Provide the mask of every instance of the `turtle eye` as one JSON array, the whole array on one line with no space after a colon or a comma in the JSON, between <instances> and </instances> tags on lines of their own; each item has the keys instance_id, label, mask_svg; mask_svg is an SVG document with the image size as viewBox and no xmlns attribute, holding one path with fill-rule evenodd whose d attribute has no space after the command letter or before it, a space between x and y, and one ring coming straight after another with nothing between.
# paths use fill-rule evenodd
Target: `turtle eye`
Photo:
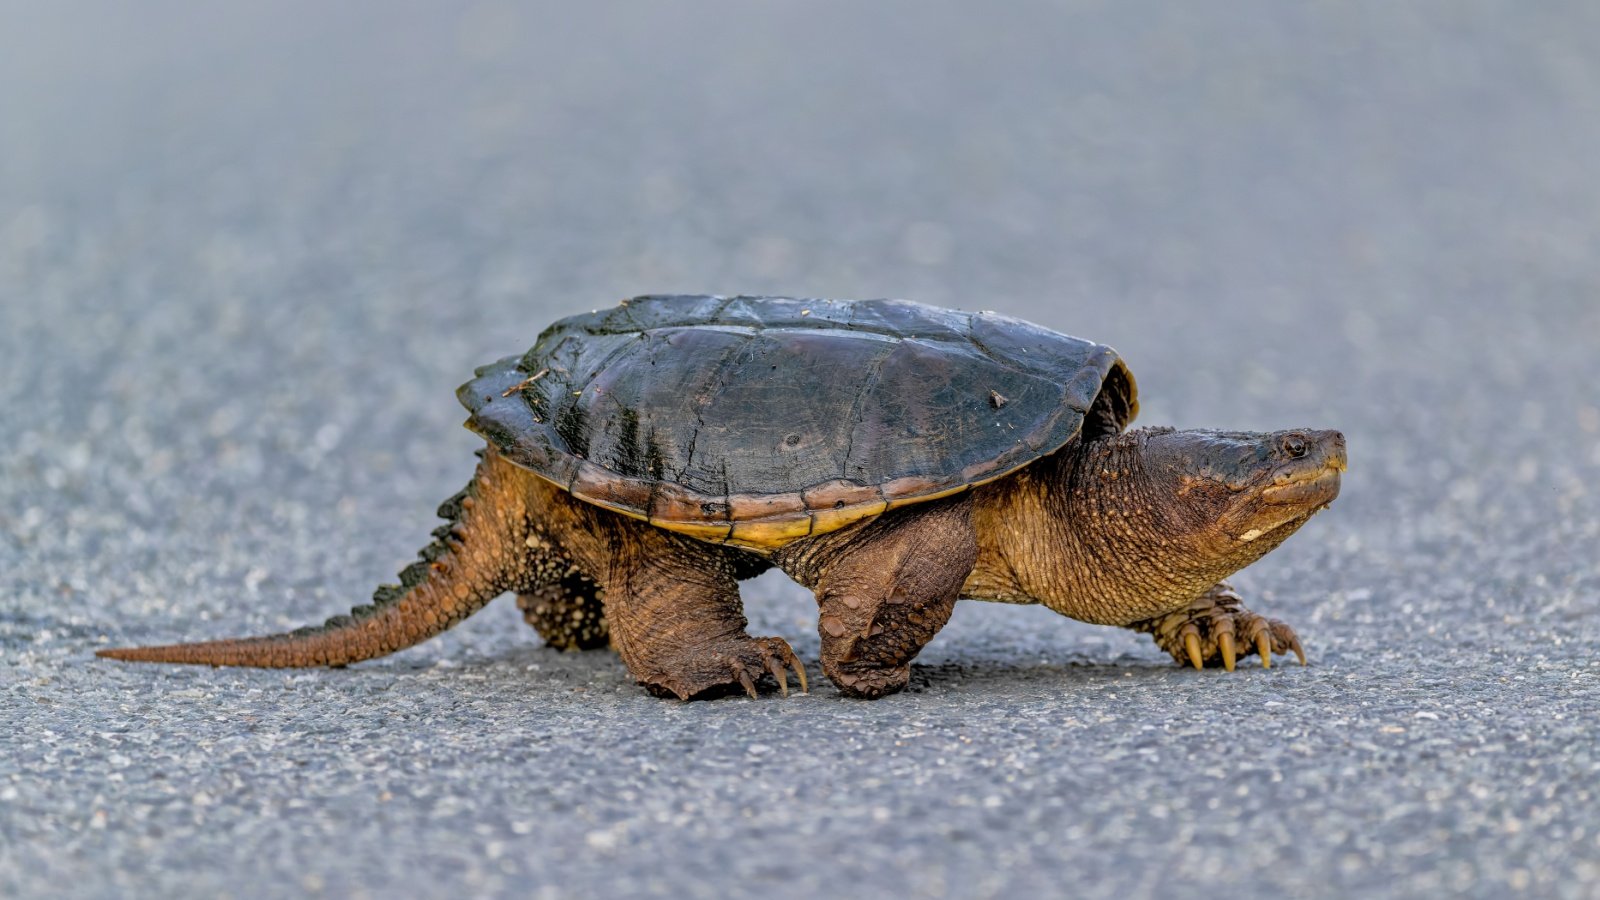
<instances>
[{"instance_id":1,"label":"turtle eye","mask_svg":"<svg viewBox=\"0 0 1600 900\"><path fill-rule=\"evenodd\" d=\"M1307 453L1309 448L1306 439L1298 434L1289 434L1282 439L1281 446L1290 458L1296 459L1303 458Z\"/></svg>"}]
</instances>

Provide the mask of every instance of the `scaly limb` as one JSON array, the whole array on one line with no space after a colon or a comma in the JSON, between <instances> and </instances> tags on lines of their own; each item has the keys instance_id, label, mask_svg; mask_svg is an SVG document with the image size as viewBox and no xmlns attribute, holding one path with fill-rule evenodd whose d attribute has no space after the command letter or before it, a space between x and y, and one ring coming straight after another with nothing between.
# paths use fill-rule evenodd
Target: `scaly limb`
<instances>
[{"instance_id":1,"label":"scaly limb","mask_svg":"<svg viewBox=\"0 0 1600 900\"><path fill-rule=\"evenodd\" d=\"M795 579L815 590L819 608L823 669L845 695L872 699L902 690L909 681L910 661L946 622L976 559L976 541L971 520L971 497L966 497L893 511L861 526L791 545L774 556L779 565Z\"/></svg>"},{"instance_id":2,"label":"scaly limb","mask_svg":"<svg viewBox=\"0 0 1600 900\"><path fill-rule=\"evenodd\" d=\"M1234 671L1238 657L1254 653L1261 656L1263 668L1270 668L1273 654L1294 653L1303 666L1307 662L1305 652L1293 628L1280 621L1255 614L1244 607L1242 599L1226 582L1217 585L1183 609L1166 615L1134 623L1127 627L1152 635L1156 643L1181 665L1188 664L1198 669L1219 663L1228 671Z\"/></svg>"},{"instance_id":3,"label":"scaly limb","mask_svg":"<svg viewBox=\"0 0 1600 900\"><path fill-rule=\"evenodd\" d=\"M594 581L574 568L554 580L518 594L517 604L526 622L535 629L549 646L566 651L601 649L609 645L609 626L604 613L604 593Z\"/></svg>"},{"instance_id":4,"label":"scaly limb","mask_svg":"<svg viewBox=\"0 0 1600 900\"><path fill-rule=\"evenodd\" d=\"M736 565L722 550L657 529L627 524L619 534L604 595L612 643L636 680L654 695L687 699L710 698L741 690L754 699L759 681L769 675L787 697L789 671L796 673L802 692L808 689L803 664L781 637L749 637L738 590Z\"/></svg>"}]
</instances>

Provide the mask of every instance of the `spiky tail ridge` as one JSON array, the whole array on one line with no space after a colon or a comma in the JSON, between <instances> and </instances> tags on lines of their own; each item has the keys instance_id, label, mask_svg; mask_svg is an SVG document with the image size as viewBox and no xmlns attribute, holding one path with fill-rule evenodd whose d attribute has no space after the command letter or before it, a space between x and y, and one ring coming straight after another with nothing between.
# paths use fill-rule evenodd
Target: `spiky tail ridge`
<instances>
[{"instance_id":1,"label":"spiky tail ridge","mask_svg":"<svg viewBox=\"0 0 1600 900\"><path fill-rule=\"evenodd\" d=\"M525 499L508 464L490 451L465 489L439 507L438 515L449 523L433 531L435 540L419 553L420 559L401 572L401 584L378 587L372 603L327 620L324 624L275 635L184 644L98 650L96 656L128 661L278 668L341 666L398 652L447 630L510 588L526 528Z\"/></svg>"}]
</instances>

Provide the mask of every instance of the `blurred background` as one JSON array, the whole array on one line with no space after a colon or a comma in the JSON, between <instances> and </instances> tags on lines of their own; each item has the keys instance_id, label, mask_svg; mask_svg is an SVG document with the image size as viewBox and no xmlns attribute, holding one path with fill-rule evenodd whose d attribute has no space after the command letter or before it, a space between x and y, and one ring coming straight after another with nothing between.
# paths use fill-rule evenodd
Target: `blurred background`
<instances>
[{"instance_id":1,"label":"blurred background","mask_svg":"<svg viewBox=\"0 0 1600 900\"><path fill-rule=\"evenodd\" d=\"M402 885L420 893L546 891L610 883L620 893L876 889L987 896L1071 883L1111 897L1180 890L1591 895L1600 881L1594 738L1600 634L1600 269L1600 5L1581 2L1273 3L945 3L159 3L0 3L0 678L13 701L0 771L0 890L29 895L70 875L87 894L147 887L264 892ZM683 725L678 749L624 740L666 726L611 659L548 654L505 601L440 641L364 670L296 676L117 668L87 662L93 646L295 626L359 603L423 542L433 507L468 478L475 445L451 392L478 365L525 349L550 320L648 291L898 298L1013 314L1119 347L1141 382L1144 423L1226 428L1341 427L1353 466L1340 503L1239 581L1257 608L1298 626L1317 666L1225 682L1176 673L1143 638L1067 623L1039 610L965 606L926 656L918 692L865 709L816 698L782 721L732 703L691 707L741 743ZM315 782L285 781L257 727L297 745L307 771L337 777L350 741L428 760L440 747L492 744L497 752L396 776L347 771L301 819L263 824ZM752 620L815 659L814 608L792 584L766 577L750 589ZM803 742L789 770L740 781L745 743ZM1027 763L1007 782L968 758L964 774L924 778L974 740L984 759L1022 751ZM377 696L354 687L453 660L472 668ZM892 751L854 739L916 731L900 785L875 776ZM371 811L372 796L433 780L436 795ZM673 810L698 849L676 853L651 804ZM523 753L566 780L494 764ZM614 772L681 771L616 789ZM239 748L223 769L195 741ZM795 784L872 782L811 795ZM248 729L210 708L251 709Z\"/></svg>"}]
</instances>

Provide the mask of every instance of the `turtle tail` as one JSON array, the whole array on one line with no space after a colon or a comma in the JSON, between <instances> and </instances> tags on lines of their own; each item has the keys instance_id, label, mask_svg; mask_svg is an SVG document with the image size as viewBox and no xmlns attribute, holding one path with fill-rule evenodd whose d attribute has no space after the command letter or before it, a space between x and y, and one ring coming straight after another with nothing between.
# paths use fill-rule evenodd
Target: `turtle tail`
<instances>
[{"instance_id":1,"label":"turtle tail","mask_svg":"<svg viewBox=\"0 0 1600 900\"><path fill-rule=\"evenodd\" d=\"M433 531L435 540L419 553L419 559L400 573L401 584L378 587L372 602L321 624L275 635L184 644L98 650L96 656L128 661L278 668L341 666L394 653L446 631L513 586L522 555L527 520L525 496L511 467L490 450L467 487L442 505L437 513L449 523Z\"/></svg>"}]
</instances>

